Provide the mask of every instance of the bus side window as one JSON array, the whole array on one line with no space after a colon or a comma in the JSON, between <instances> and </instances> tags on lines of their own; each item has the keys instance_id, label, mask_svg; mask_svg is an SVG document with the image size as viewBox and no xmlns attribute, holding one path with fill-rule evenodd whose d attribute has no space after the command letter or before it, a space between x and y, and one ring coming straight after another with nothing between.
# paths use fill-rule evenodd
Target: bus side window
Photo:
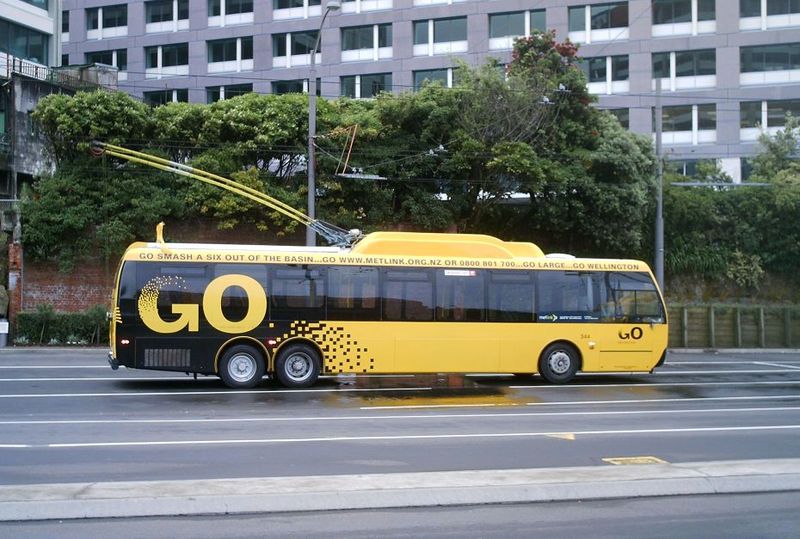
<instances>
[{"instance_id":1,"label":"bus side window","mask_svg":"<svg viewBox=\"0 0 800 539\"><path fill-rule=\"evenodd\" d=\"M483 274L480 270L471 270L451 269L451 270L436 270L436 319L442 321L482 321L484 317L484 297Z\"/></svg>"},{"instance_id":2,"label":"bus side window","mask_svg":"<svg viewBox=\"0 0 800 539\"><path fill-rule=\"evenodd\" d=\"M664 319L663 307L655 286L650 275L644 272L604 273L604 283L607 296L606 307L604 311L606 321L645 322L663 323Z\"/></svg>"},{"instance_id":3,"label":"bus side window","mask_svg":"<svg viewBox=\"0 0 800 539\"><path fill-rule=\"evenodd\" d=\"M381 316L378 307L378 268L350 266L328 267L328 318L334 320L377 320Z\"/></svg>"},{"instance_id":4,"label":"bus side window","mask_svg":"<svg viewBox=\"0 0 800 539\"><path fill-rule=\"evenodd\" d=\"M202 296L209 279L207 265L187 265L148 263L137 264L137 290L142 291L145 286L158 289L157 309L161 318L167 322L177 320L180 315L173 313L172 306L176 304L183 304L202 305Z\"/></svg>"},{"instance_id":5,"label":"bus side window","mask_svg":"<svg viewBox=\"0 0 800 539\"><path fill-rule=\"evenodd\" d=\"M425 270L383 270L383 290L382 299L384 320L403 320L422 321L433 320L434 309L433 294L433 285L430 272Z\"/></svg>"},{"instance_id":6,"label":"bus side window","mask_svg":"<svg viewBox=\"0 0 800 539\"><path fill-rule=\"evenodd\" d=\"M231 286L225 289L221 301L222 311L226 319L234 321L243 319L247 314L249 307L248 298L243 288L238 286ZM236 274L250 277L257 281L264 288L266 288L267 278L267 270L266 266L254 264L216 264L214 267L214 278L224 275Z\"/></svg>"},{"instance_id":7,"label":"bus side window","mask_svg":"<svg viewBox=\"0 0 800 539\"><path fill-rule=\"evenodd\" d=\"M592 320L598 320L600 310L598 288L593 282L592 274L587 272L567 271L539 271L537 275L537 313L539 317L555 315L579 316L581 321Z\"/></svg>"},{"instance_id":8,"label":"bus side window","mask_svg":"<svg viewBox=\"0 0 800 539\"><path fill-rule=\"evenodd\" d=\"M271 285L268 289L268 294L270 298L270 320L320 320L325 318L325 288L324 269L312 266L274 266L271 277Z\"/></svg>"},{"instance_id":9,"label":"bus side window","mask_svg":"<svg viewBox=\"0 0 800 539\"><path fill-rule=\"evenodd\" d=\"M534 322L534 285L531 273L491 270L488 285L488 320L494 322Z\"/></svg>"}]
</instances>

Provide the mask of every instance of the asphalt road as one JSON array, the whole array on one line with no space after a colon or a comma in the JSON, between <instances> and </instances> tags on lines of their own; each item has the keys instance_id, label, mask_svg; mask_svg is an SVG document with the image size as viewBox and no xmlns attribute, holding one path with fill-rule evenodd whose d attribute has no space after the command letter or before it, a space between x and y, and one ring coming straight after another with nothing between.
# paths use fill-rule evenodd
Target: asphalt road
<instances>
[{"instance_id":1,"label":"asphalt road","mask_svg":"<svg viewBox=\"0 0 800 539\"><path fill-rule=\"evenodd\" d=\"M226 389L217 378L192 379L182 374L107 368L104 350L64 350L4 349L0 351L0 484L126 481L497 469L608 465L605 458L651 456L670 462L800 457L800 354L783 353L735 354L670 354L666 365L654 374L587 375L568 386L551 386L537 377L481 376L344 377L324 379L312 390L284 390L270 380L251 392Z\"/></svg>"}]
</instances>

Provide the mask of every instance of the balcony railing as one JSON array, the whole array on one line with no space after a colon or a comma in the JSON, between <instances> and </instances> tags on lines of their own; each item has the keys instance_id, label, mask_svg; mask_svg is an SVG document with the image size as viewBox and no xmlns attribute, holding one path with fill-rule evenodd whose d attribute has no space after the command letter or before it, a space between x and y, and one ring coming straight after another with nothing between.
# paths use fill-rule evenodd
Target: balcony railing
<instances>
[{"instance_id":1,"label":"balcony railing","mask_svg":"<svg viewBox=\"0 0 800 539\"><path fill-rule=\"evenodd\" d=\"M48 67L41 64L13 56L0 52L0 76L9 79L14 74L25 76L74 90L86 90L90 91L99 89L103 87L102 85L73 76L61 70Z\"/></svg>"}]
</instances>

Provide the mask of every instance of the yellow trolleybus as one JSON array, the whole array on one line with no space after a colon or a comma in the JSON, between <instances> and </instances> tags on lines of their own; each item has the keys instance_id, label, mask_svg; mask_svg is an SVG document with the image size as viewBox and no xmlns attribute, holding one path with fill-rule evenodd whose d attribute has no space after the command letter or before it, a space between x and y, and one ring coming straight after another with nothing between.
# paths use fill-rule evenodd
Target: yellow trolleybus
<instances>
[{"instance_id":1,"label":"yellow trolleybus","mask_svg":"<svg viewBox=\"0 0 800 539\"><path fill-rule=\"evenodd\" d=\"M110 337L110 366L217 375L231 388L251 388L267 374L288 387L308 387L321 375L344 373L538 373L550 383L567 383L579 372L650 371L664 362L668 333L666 312L661 294L646 263L633 260L583 259L562 255L545 255L534 243L503 242L490 236L388 232L376 232L347 248L188 244L156 242L132 244L124 254L117 274Z\"/></svg>"}]
</instances>

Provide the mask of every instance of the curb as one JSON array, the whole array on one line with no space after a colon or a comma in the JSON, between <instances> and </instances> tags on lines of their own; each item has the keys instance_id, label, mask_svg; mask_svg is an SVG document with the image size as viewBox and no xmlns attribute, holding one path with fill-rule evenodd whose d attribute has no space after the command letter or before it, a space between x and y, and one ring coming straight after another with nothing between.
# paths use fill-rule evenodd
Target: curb
<instances>
[{"instance_id":1,"label":"curb","mask_svg":"<svg viewBox=\"0 0 800 539\"><path fill-rule=\"evenodd\" d=\"M0 486L0 521L23 521L61 519L294 512L311 511L567 501L662 496L769 492L800 490L800 459L772 459L765 460L724 461L624 466L600 466L557 468L289 477L136 482L82 483Z\"/></svg>"}]
</instances>

